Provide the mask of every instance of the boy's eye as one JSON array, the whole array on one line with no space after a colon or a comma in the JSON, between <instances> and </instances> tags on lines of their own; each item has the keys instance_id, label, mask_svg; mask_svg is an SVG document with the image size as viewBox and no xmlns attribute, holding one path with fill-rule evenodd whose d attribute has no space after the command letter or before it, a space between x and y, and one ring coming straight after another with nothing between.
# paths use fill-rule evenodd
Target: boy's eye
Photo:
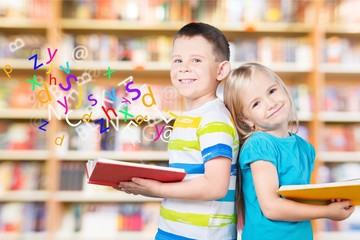
<instances>
[{"instance_id":1,"label":"boy's eye","mask_svg":"<svg viewBox=\"0 0 360 240\"><path fill-rule=\"evenodd\" d=\"M199 59L193 59L193 62L197 62L195 63L200 62L202 61Z\"/></svg>"},{"instance_id":2,"label":"boy's eye","mask_svg":"<svg viewBox=\"0 0 360 240\"><path fill-rule=\"evenodd\" d=\"M180 59L174 59L173 62L176 63L181 63L183 61Z\"/></svg>"}]
</instances>

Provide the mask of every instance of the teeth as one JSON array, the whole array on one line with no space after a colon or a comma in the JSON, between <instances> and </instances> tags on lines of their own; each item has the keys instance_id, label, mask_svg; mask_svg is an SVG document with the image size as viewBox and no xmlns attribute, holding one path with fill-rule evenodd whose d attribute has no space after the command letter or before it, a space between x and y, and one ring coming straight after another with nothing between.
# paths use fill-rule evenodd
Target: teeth
<instances>
[{"instance_id":1,"label":"teeth","mask_svg":"<svg viewBox=\"0 0 360 240\"><path fill-rule=\"evenodd\" d=\"M195 80L191 79L181 79L180 82L185 83L191 83Z\"/></svg>"}]
</instances>

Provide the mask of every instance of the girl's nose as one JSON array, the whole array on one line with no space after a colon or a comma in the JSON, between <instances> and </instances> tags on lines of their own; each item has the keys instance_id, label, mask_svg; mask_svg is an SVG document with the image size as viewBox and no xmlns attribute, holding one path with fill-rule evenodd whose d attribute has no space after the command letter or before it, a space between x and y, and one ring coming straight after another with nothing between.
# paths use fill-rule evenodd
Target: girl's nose
<instances>
[{"instance_id":1,"label":"girl's nose","mask_svg":"<svg viewBox=\"0 0 360 240\"><path fill-rule=\"evenodd\" d=\"M277 106L277 102L270 98L267 98L266 102L267 104L267 108L270 110L276 107Z\"/></svg>"}]
</instances>

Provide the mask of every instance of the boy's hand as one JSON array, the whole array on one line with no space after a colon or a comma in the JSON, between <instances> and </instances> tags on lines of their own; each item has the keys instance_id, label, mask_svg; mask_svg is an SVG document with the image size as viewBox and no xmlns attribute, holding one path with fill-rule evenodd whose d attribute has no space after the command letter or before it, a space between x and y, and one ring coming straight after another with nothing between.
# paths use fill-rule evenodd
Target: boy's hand
<instances>
[{"instance_id":1,"label":"boy's hand","mask_svg":"<svg viewBox=\"0 0 360 240\"><path fill-rule=\"evenodd\" d=\"M147 196L148 197L160 197L159 194L160 185L162 184L161 182L154 180L138 178L132 178L132 182L121 182L117 187L113 187L116 189L124 192L130 194Z\"/></svg>"},{"instance_id":2,"label":"boy's hand","mask_svg":"<svg viewBox=\"0 0 360 240\"><path fill-rule=\"evenodd\" d=\"M352 206L350 201L349 200L333 199L329 205L328 204L329 210L329 216L328 218L335 221L340 221L346 219L354 212L355 208L356 207Z\"/></svg>"}]
</instances>

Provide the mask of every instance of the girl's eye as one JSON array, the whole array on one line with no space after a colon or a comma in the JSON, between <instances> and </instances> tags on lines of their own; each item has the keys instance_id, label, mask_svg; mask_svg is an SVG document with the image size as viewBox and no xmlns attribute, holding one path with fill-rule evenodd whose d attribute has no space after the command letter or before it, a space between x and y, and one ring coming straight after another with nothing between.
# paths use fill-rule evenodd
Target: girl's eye
<instances>
[{"instance_id":1,"label":"girl's eye","mask_svg":"<svg viewBox=\"0 0 360 240\"><path fill-rule=\"evenodd\" d=\"M252 106L252 108L253 108L257 107L260 103L259 102L255 102Z\"/></svg>"},{"instance_id":2,"label":"girl's eye","mask_svg":"<svg viewBox=\"0 0 360 240\"><path fill-rule=\"evenodd\" d=\"M274 88L270 90L270 94L273 94L275 91L276 93L276 90L278 89Z\"/></svg>"},{"instance_id":3,"label":"girl's eye","mask_svg":"<svg viewBox=\"0 0 360 240\"><path fill-rule=\"evenodd\" d=\"M173 62L176 63L181 63L182 62L181 59L174 59Z\"/></svg>"},{"instance_id":4,"label":"girl's eye","mask_svg":"<svg viewBox=\"0 0 360 240\"><path fill-rule=\"evenodd\" d=\"M195 63L200 62L202 61L199 59L193 59L193 62L197 62Z\"/></svg>"}]
</instances>

